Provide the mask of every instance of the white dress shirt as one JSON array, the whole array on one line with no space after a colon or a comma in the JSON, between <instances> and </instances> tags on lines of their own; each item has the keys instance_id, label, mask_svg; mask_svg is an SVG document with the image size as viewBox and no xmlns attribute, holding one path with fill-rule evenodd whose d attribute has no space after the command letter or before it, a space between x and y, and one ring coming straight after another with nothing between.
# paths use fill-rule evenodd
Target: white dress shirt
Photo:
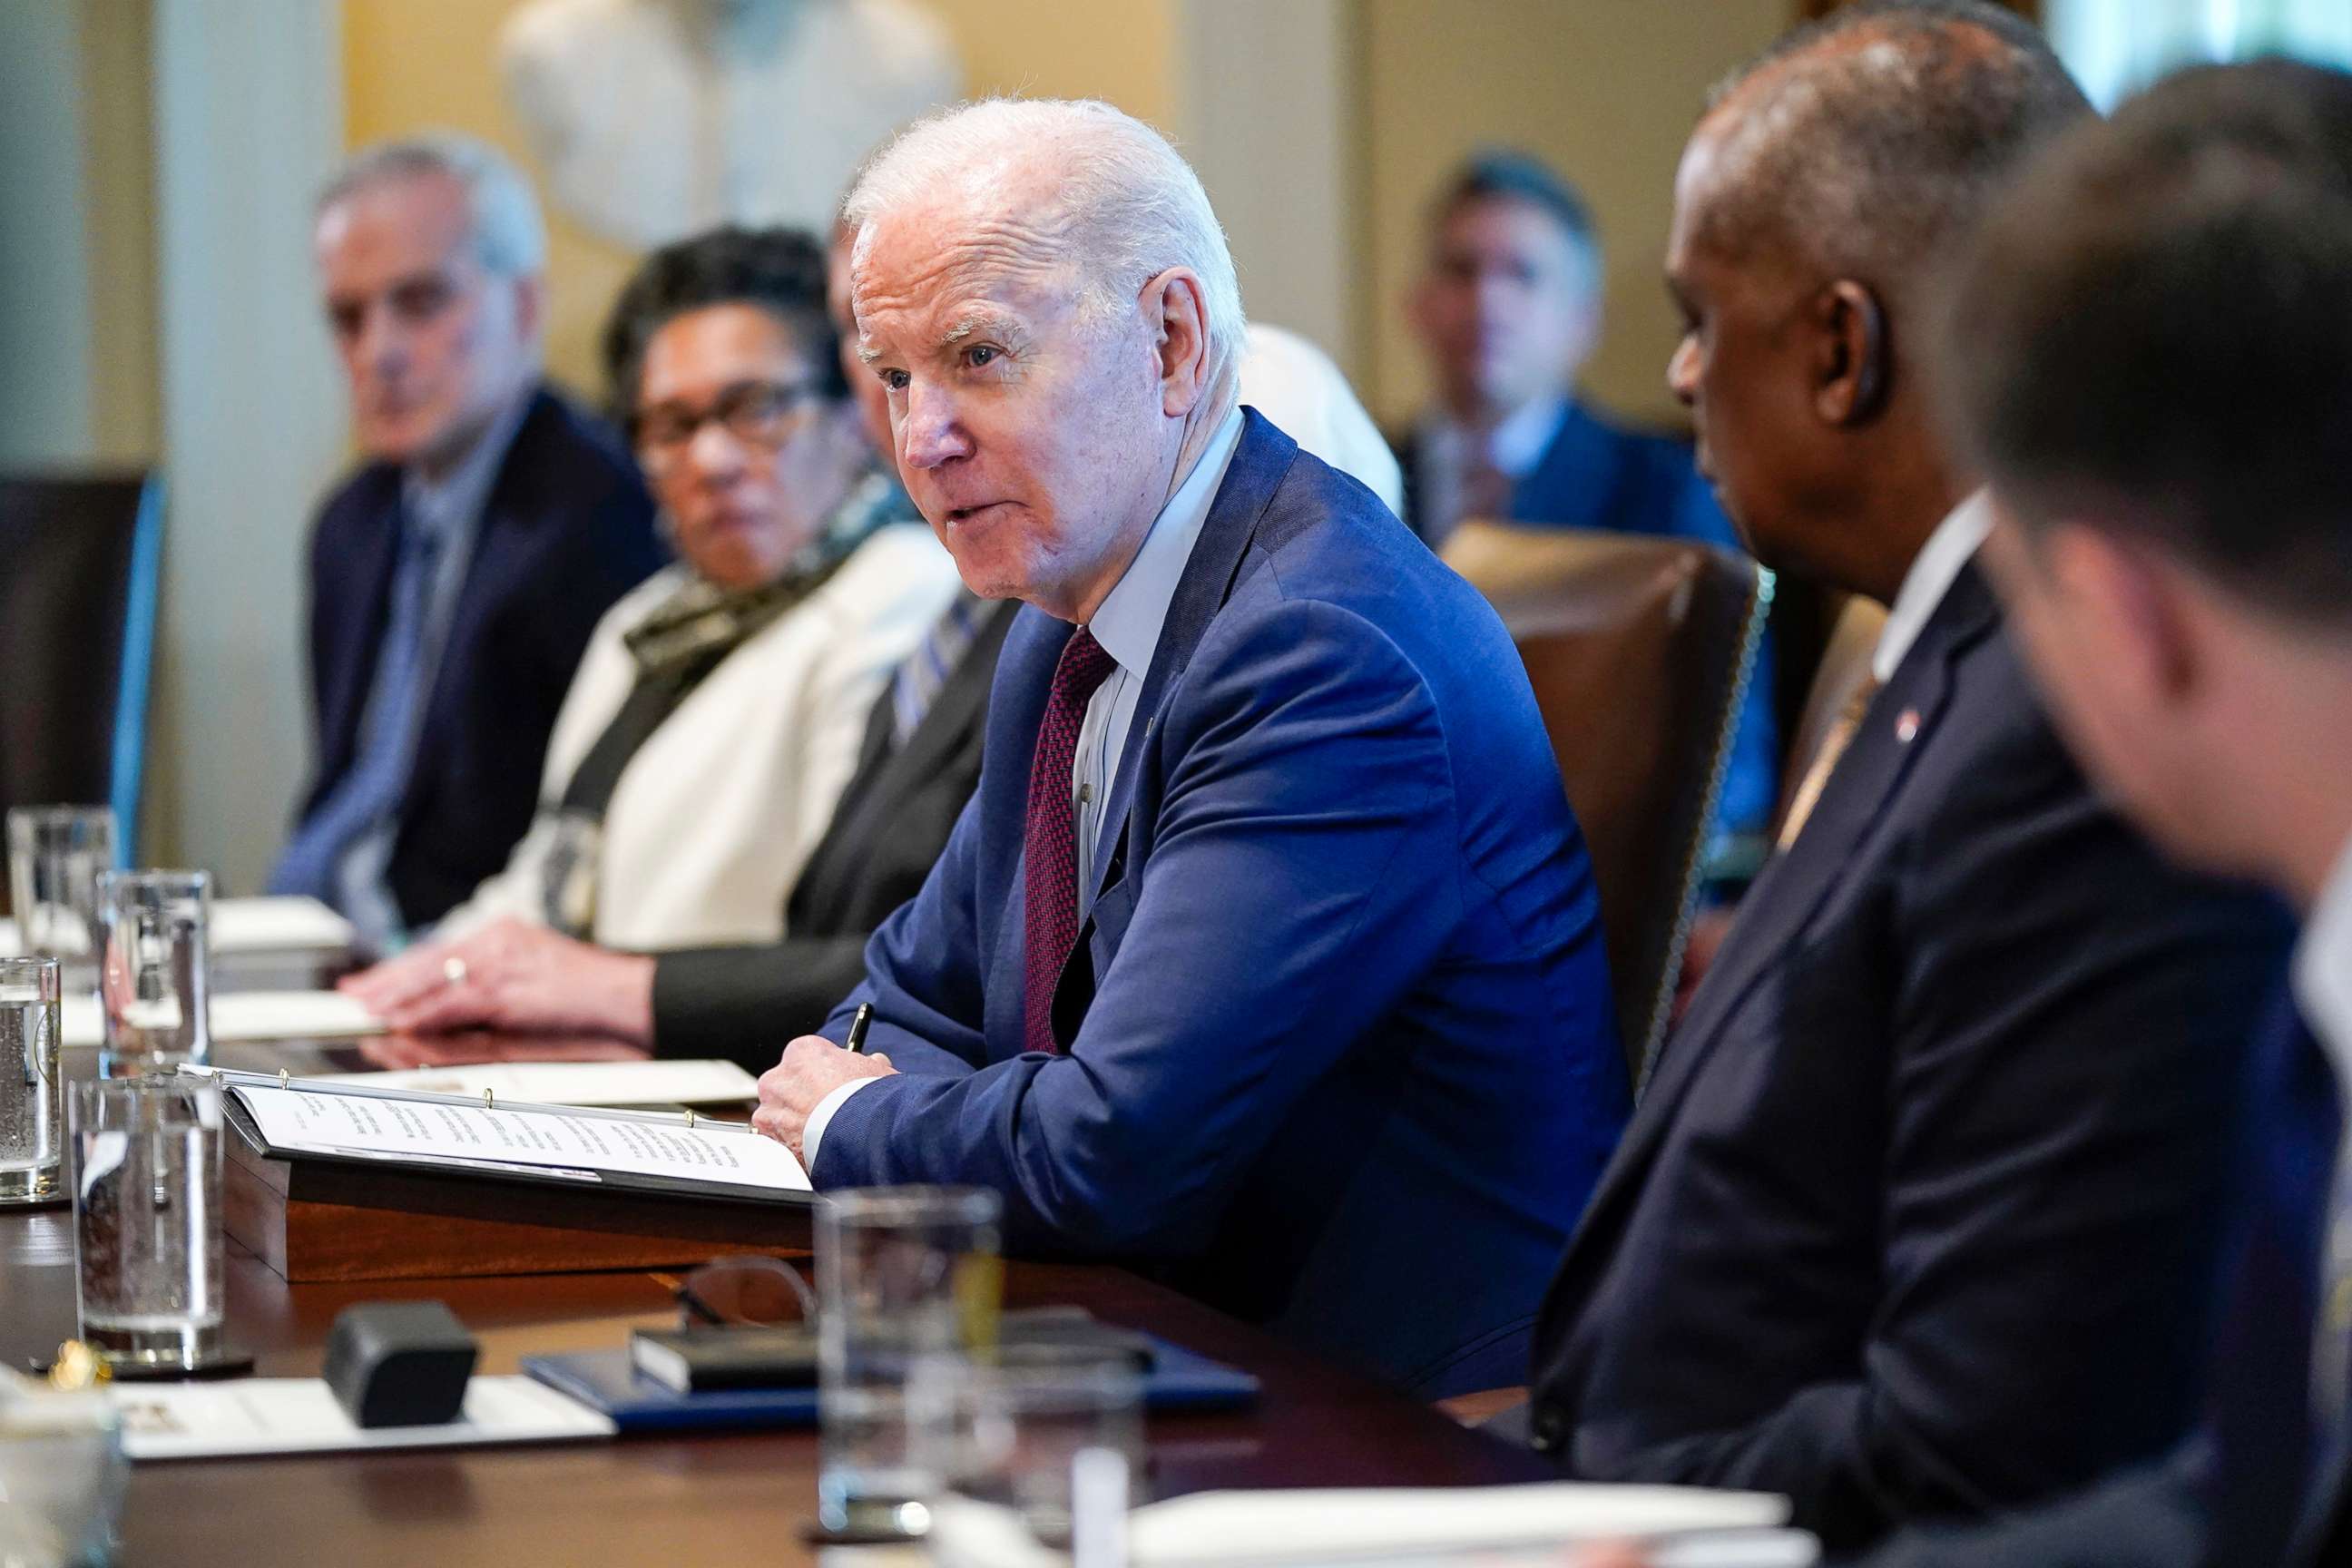
<instances>
[{"instance_id":1,"label":"white dress shirt","mask_svg":"<svg viewBox=\"0 0 2352 1568\"><path fill-rule=\"evenodd\" d=\"M1461 521L1463 486L1475 460L1479 458L1515 485L1530 474L1559 434L1570 408L1565 396L1538 398L1507 416L1482 437L1465 425L1434 413L1422 425L1420 461L1416 479L1424 534L1440 539Z\"/></svg>"},{"instance_id":2,"label":"white dress shirt","mask_svg":"<svg viewBox=\"0 0 2352 1568\"><path fill-rule=\"evenodd\" d=\"M1990 531L1993 517L1989 490L1980 489L1963 500L1933 531L1909 568L1892 605L1874 655L1872 668L1874 680L1883 685L1890 679L1950 589L1961 570L1979 549Z\"/></svg>"},{"instance_id":3,"label":"white dress shirt","mask_svg":"<svg viewBox=\"0 0 2352 1568\"><path fill-rule=\"evenodd\" d=\"M1090 698L1076 744L1073 763L1077 896L1081 921L1091 905L1097 853L1109 792L1171 600L1239 440L1244 416L1237 405L1219 426L1192 468L1162 508L1129 567L1097 609L1087 627L1118 666Z\"/></svg>"},{"instance_id":4,"label":"white dress shirt","mask_svg":"<svg viewBox=\"0 0 2352 1568\"><path fill-rule=\"evenodd\" d=\"M1080 921L1091 903L1095 856L1109 789L1171 601L1239 440L1244 417L1237 405L1220 425L1191 470L1158 514L1132 562L1087 626L1118 666L1090 698L1074 754L1072 784ZM803 1131L803 1167L814 1173L824 1132L843 1102L874 1079L857 1077L835 1088L814 1108Z\"/></svg>"},{"instance_id":5,"label":"white dress shirt","mask_svg":"<svg viewBox=\"0 0 2352 1568\"><path fill-rule=\"evenodd\" d=\"M2308 915L2293 959L2292 982L2296 1002L2305 1020L2329 1057L2340 1086L2352 1087L2352 842L2347 842Z\"/></svg>"},{"instance_id":6,"label":"white dress shirt","mask_svg":"<svg viewBox=\"0 0 2352 1568\"><path fill-rule=\"evenodd\" d=\"M2307 916L2292 960L2291 984L2296 1005L2331 1067L2340 1104L2352 1105L2352 842L2347 842ZM2326 1226L2323 1258L2323 1303L2333 1298L2352 1267L2352 1140L2338 1149ZM2315 1326L2312 1358L2314 1406L2335 1419L2341 1419L2347 1348L2342 1331L2324 1310Z\"/></svg>"}]
</instances>

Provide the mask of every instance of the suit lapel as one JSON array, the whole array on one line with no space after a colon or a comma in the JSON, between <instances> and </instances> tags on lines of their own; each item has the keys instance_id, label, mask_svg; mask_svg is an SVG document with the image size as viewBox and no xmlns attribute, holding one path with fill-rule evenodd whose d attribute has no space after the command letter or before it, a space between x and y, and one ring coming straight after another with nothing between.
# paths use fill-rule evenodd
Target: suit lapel
<instances>
[{"instance_id":1,"label":"suit lapel","mask_svg":"<svg viewBox=\"0 0 2352 1568\"><path fill-rule=\"evenodd\" d=\"M1174 594L1122 748L1094 858L1097 896L1123 870L1126 831L1132 806L1139 760L1178 676L1181 674L1212 619L1226 600L1259 523L1298 450L1296 443L1251 407L1246 409L1243 432ZM1083 928L1078 948L1086 946Z\"/></svg>"},{"instance_id":2,"label":"suit lapel","mask_svg":"<svg viewBox=\"0 0 2352 1568\"><path fill-rule=\"evenodd\" d=\"M1582 1241L1638 1189L1653 1153L1680 1100L1754 989L1776 965L1820 906L1860 863L1863 844L1937 732L1950 697L1955 663L1999 626L1998 608L1975 565L1960 573L1903 663L1874 701L1794 847L1767 868L1747 897L1729 941L1695 997L1689 1015L1667 1041L1658 1067L1578 1229L1570 1257L1591 1249Z\"/></svg>"},{"instance_id":3,"label":"suit lapel","mask_svg":"<svg viewBox=\"0 0 2352 1568\"><path fill-rule=\"evenodd\" d=\"M446 712L463 700L478 667L467 652L478 640L489 612L528 572L520 554L528 546L536 517L517 506L517 498L532 490L530 473L539 445L560 413L544 389L534 393L532 405L514 433L481 506L465 575L440 644L411 773L412 783L435 776L434 753L444 738L454 732Z\"/></svg>"}]
</instances>

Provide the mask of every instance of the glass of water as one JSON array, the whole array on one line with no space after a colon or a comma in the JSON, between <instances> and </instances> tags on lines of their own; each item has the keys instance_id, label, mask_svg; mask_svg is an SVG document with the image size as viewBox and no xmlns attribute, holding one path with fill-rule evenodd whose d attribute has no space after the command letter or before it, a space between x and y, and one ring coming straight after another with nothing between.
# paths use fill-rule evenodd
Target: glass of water
<instances>
[{"instance_id":1,"label":"glass of water","mask_svg":"<svg viewBox=\"0 0 2352 1568\"><path fill-rule=\"evenodd\" d=\"M909 1381L908 1409L919 1463L936 1481L929 1501L929 1533L935 1561L951 1561L968 1554L984 1560L997 1554L978 1549L983 1541L1019 1541L1087 1563L1122 1562L1127 1510L1142 1497L1144 1468L1142 1369L1132 1360L1075 1347L1027 1347L998 1356L927 1358Z\"/></svg>"},{"instance_id":2,"label":"glass of water","mask_svg":"<svg viewBox=\"0 0 2352 1568\"><path fill-rule=\"evenodd\" d=\"M12 908L28 954L58 958L63 967L62 984L68 994L95 995L103 936L99 914L98 879L116 866L118 831L115 813L108 806L56 805L12 808L6 817Z\"/></svg>"},{"instance_id":3,"label":"glass of water","mask_svg":"<svg viewBox=\"0 0 2352 1568\"><path fill-rule=\"evenodd\" d=\"M1002 1293L999 1197L990 1190L906 1186L831 1194L817 1215L821 1447L819 1523L828 1531L884 1536L919 1534L929 1516L924 1500L933 1485L911 1442L907 1408L907 1380L924 1357L967 1352L994 1342Z\"/></svg>"},{"instance_id":4,"label":"glass of water","mask_svg":"<svg viewBox=\"0 0 2352 1568\"><path fill-rule=\"evenodd\" d=\"M75 1082L70 1088L80 1339L110 1363L134 1369L195 1370L223 1358L224 1247L220 1209L222 1100L218 1086L192 1078L149 1075Z\"/></svg>"},{"instance_id":5,"label":"glass of water","mask_svg":"<svg viewBox=\"0 0 2352 1568\"><path fill-rule=\"evenodd\" d=\"M104 938L100 994L105 1036L100 1071L109 1077L128 1073L171 1072L180 1065L209 1063L208 962L209 876L200 871L110 872L100 879L100 902Z\"/></svg>"},{"instance_id":6,"label":"glass of water","mask_svg":"<svg viewBox=\"0 0 2352 1568\"><path fill-rule=\"evenodd\" d=\"M61 1177L63 1110L59 1074L60 984L58 962L52 957L0 959L0 1207L58 1202L65 1193Z\"/></svg>"}]
</instances>

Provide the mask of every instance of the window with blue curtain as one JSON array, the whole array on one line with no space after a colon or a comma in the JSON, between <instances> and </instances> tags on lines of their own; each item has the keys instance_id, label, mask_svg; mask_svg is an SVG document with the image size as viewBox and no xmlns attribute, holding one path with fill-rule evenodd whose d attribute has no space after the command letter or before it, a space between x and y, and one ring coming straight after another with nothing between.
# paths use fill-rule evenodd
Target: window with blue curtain
<instances>
[{"instance_id":1,"label":"window with blue curtain","mask_svg":"<svg viewBox=\"0 0 2352 1568\"><path fill-rule=\"evenodd\" d=\"M2352 0L2047 0L2044 21L2052 42L2094 101L2105 110L2173 68L2188 64L2284 54L2331 64L2352 66Z\"/></svg>"}]
</instances>

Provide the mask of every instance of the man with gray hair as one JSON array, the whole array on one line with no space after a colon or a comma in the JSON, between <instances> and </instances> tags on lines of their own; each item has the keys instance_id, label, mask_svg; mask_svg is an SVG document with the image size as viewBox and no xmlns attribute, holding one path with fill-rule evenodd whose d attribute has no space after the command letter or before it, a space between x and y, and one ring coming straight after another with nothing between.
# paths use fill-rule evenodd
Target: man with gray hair
<instances>
[{"instance_id":1,"label":"man with gray hair","mask_svg":"<svg viewBox=\"0 0 2352 1568\"><path fill-rule=\"evenodd\" d=\"M877 159L849 200L859 353L887 390L897 457L909 490L977 594L1025 600L997 668L979 790L922 892L877 932L861 987L763 1077L758 1126L799 1151L820 1188L936 1181L997 1189L1014 1245L1151 1264L1186 1289L1406 1388L1450 1394L1515 1378L1536 1292L1622 1121L1628 1087L1613 1029L1591 871L1521 666L1496 615L1361 486L1310 457L1235 394L1244 318L1232 260L1198 179L1158 133L1101 103L987 101L916 126ZM869 1054L839 1047L863 1003L873 1005Z\"/></svg>"},{"instance_id":2,"label":"man with gray hair","mask_svg":"<svg viewBox=\"0 0 2352 1568\"><path fill-rule=\"evenodd\" d=\"M365 944L386 949L446 912L501 865L530 823L547 737L592 629L604 610L659 564L649 502L629 457L604 429L538 381L545 241L536 205L520 174L492 149L459 136L435 135L382 144L359 153L320 195L313 239L330 328L349 382L356 437L366 462L323 505L310 543L309 617L316 758L296 829L271 878L272 891L317 896L352 917Z\"/></svg>"}]
</instances>

